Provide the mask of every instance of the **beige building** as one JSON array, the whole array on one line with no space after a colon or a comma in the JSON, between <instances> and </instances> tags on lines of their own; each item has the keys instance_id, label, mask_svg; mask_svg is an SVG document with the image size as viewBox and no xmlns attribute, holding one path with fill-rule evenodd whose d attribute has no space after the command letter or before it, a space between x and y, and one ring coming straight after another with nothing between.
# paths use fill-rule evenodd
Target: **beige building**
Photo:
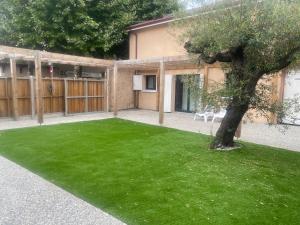
<instances>
[{"instance_id":1,"label":"beige building","mask_svg":"<svg viewBox=\"0 0 300 225\"><path fill-rule=\"evenodd\" d=\"M171 15L162 18L137 24L129 27L129 47L130 59L146 59L158 57L170 57L187 55L182 42L179 41L179 37L180 31L173 26L174 19ZM208 87L214 83L224 81L224 73L221 67L217 64L211 65L207 65L200 67L195 64L187 68L178 64L177 68L165 71L165 85L164 112L184 111L182 112L194 112L196 107L187 89L180 80L181 75L194 74L199 76L200 85L204 87ZM137 92L134 98L135 101L119 107L121 108L128 108L128 106L135 106L141 109L158 110L159 99L158 80L158 71L144 70L136 70L131 73L141 76L142 84L141 90ZM277 92L271 97L275 100L282 100L285 98L290 98L300 92L300 72L296 71L296 75L292 76L285 72L280 72L271 82ZM265 118L257 117L253 121L262 122L266 122ZM276 116L273 116L273 123L277 122ZM300 115L296 123L300 125ZM127 82L130 77L127 73ZM135 79L132 76L131 80Z\"/></svg>"}]
</instances>

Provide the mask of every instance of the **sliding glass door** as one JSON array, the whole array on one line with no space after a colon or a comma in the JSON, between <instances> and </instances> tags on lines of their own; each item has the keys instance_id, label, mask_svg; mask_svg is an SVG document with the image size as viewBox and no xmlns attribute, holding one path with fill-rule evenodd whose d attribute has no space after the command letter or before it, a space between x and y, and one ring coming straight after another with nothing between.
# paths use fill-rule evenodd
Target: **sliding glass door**
<instances>
[{"instance_id":1,"label":"sliding glass door","mask_svg":"<svg viewBox=\"0 0 300 225\"><path fill-rule=\"evenodd\" d=\"M176 79L175 96L175 111L184 112L194 112L196 111L198 107L199 101L198 99L194 99L189 88L183 81L183 76L187 76L185 75L176 75ZM192 76L197 76L197 79L196 79L199 83L200 88L201 86L202 81L201 83L200 75L194 75Z\"/></svg>"}]
</instances>

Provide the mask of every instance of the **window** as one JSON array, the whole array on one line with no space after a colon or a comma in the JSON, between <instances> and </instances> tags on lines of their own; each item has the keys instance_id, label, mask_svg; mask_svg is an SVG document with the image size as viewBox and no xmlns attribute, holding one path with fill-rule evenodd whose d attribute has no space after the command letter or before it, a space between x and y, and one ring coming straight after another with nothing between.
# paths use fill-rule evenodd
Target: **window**
<instances>
[{"instance_id":1,"label":"window","mask_svg":"<svg viewBox=\"0 0 300 225\"><path fill-rule=\"evenodd\" d=\"M146 86L145 88L146 90L150 90L155 91L156 89L156 76L154 75L146 75L145 78L146 82Z\"/></svg>"}]
</instances>

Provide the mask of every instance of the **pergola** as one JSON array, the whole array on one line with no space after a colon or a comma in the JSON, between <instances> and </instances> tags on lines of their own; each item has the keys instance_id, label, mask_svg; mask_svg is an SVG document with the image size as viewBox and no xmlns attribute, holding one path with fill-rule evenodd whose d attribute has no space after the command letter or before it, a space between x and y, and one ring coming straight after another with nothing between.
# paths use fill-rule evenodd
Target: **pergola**
<instances>
[{"instance_id":1,"label":"pergola","mask_svg":"<svg viewBox=\"0 0 300 225\"><path fill-rule=\"evenodd\" d=\"M182 69L186 69L195 68L196 60L190 56L184 55L182 56L175 56L155 58L141 59L125 60L115 61L114 66L114 96L117 96L117 88L118 78L117 73L118 75L118 69L124 69L145 70L157 70L159 75L159 115L159 124L163 124L164 120L164 98L165 76L165 71L167 70ZM118 110L118 101L115 97L113 103L114 107L114 116L117 116Z\"/></svg>"},{"instance_id":2,"label":"pergola","mask_svg":"<svg viewBox=\"0 0 300 225\"><path fill-rule=\"evenodd\" d=\"M80 66L100 67L106 69L110 68L114 65L114 61L110 60L97 59L93 58L69 55L54 53L43 51L39 51L19 48L4 46L0 45L0 61L9 60L10 64L11 77L12 99L13 110L17 109L17 92L16 61L19 60L25 61L34 62L35 68L35 74L36 82L35 80L36 100L36 104L38 119L38 123L43 123L43 114L42 91L42 63L53 63L69 65ZM18 113L14 112L12 113L15 115Z\"/></svg>"},{"instance_id":3,"label":"pergola","mask_svg":"<svg viewBox=\"0 0 300 225\"><path fill-rule=\"evenodd\" d=\"M188 55L143 59L121 60L108 60L77 56L46 52L5 46L0 46L0 61L9 60L10 64L12 93L12 99L13 109L17 108L16 106L17 102L16 97L17 90L16 85L17 80L16 75L16 61L19 60L33 62L35 66L35 75L36 79L35 83L36 97L36 103L38 119L38 123L43 123L43 113L42 90L42 63L55 64L61 64L77 66L99 67L103 68L107 73L108 78L109 76L109 71L113 69L113 92L114 96L117 96L118 92L117 86L118 82L118 69L145 70L157 70L159 75L159 123L163 125L164 117L164 96L165 74L165 70L186 69L195 68L196 60ZM118 98L114 97L113 100L113 111L115 117L118 113Z\"/></svg>"}]
</instances>

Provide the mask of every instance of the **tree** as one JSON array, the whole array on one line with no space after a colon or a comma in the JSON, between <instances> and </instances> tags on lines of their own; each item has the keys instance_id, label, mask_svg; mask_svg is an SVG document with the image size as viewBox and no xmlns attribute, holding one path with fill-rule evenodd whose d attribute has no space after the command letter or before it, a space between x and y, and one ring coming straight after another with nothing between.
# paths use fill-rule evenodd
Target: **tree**
<instances>
[{"instance_id":1,"label":"tree","mask_svg":"<svg viewBox=\"0 0 300 225\"><path fill-rule=\"evenodd\" d=\"M227 112L225 117L222 121L212 145L213 148L223 148L234 146L234 134L245 113L251 108L263 108L271 110L273 108L264 106L268 100L261 97L265 92L268 92L267 88L262 85L261 92L257 91L260 84L258 82L265 77L271 76L275 73L293 64L297 60L300 50L300 0L244 0L236 1L224 0L212 5L204 5L189 22L190 25L188 29L187 34L189 41L184 45L188 52L196 54L200 61L210 64L219 62L226 67L224 87L227 95Z\"/></svg>"},{"instance_id":2,"label":"tree","mask_svg":"<svg viewBox=\"0 0 300 225\"><path fill-rule=\"evenodd\" d=\"M178 9L178 5L176 0L158 0L154 1L132 0L0 0L0 44L44 50L74 54L89 55L99 57L111 57L113 56L126 57L127 48L127 32L126 30L128 26L141 21L160 17L165 14L169 14Z\"/></svg>"}]
</instances>

